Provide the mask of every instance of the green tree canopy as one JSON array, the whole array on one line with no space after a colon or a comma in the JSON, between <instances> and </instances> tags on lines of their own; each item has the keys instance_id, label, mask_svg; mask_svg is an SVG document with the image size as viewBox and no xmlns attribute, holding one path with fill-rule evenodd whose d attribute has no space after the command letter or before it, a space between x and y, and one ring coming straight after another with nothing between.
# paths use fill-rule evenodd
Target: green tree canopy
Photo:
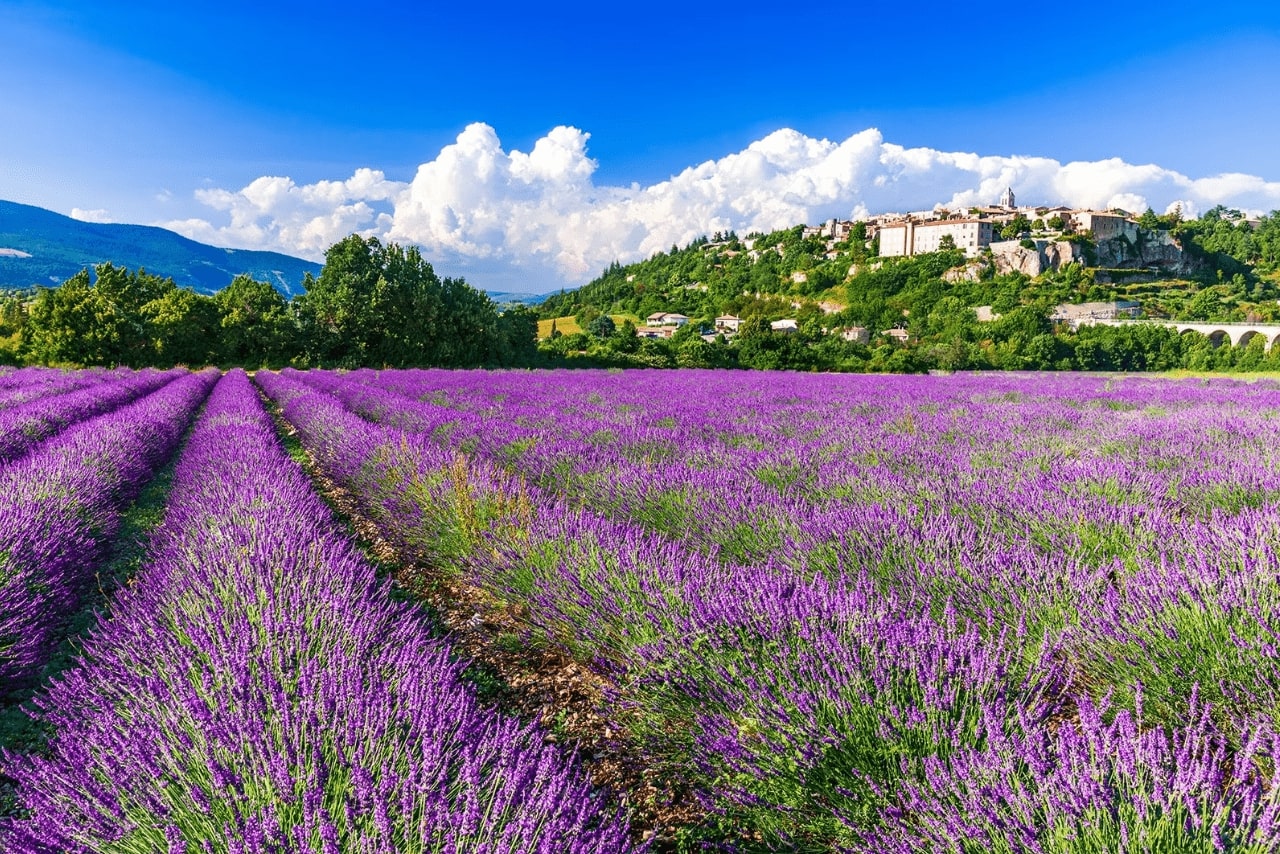
<instances>
[{"instance_id":1,"label":"green tree canopy","mask_svg":"<svg viewBox=\"0 0 1280 854\"><path fill-rule=\"evenodd\" d=\"M287 363L297 344L297 327L288 303L276 289L266 282L257 281L246 275L240 275L213 297L220 334L218 362L246 366L279 366Z\"/></svg>"},{"instance_id":2,"label":"green tree canopy","mask_svg":"<svg viewBox=\"0 0 1280 854\"><path fill-rule=\"evenodd\" d=\"M152 320L161 316L166 327L173 327L173 314L160 304L148 310L148 304L163 302L176 287L173 281L104 263L95 268L96 280L91 280L88 270L83 270L57 288L41 288L37 295L24 330L22 352L27 361L49 364L145 366L158 363L162 358L157 352Z\"/></svg>"},{"instance_id":3,"label":"green tree canopy","mask_svg":"<svg viewBox=\"0 0 1280 854\"><path fill-rule=\"evenodd\" d=\"M215 360L219 337L218 311L213 299L200 295L189 289L174 287L142 307L141 312L147 324L151 353L150 364L165 367L180 364L191 366L203 366Z\"/></svg>"},{"instance_id":4,"label":"green tree canopy","mask_svg":"<svg viewBox=\"0 0 1280 854\"><path fill-rule=\"evenodd\" d=\"M368 366L402 367L432 365L459 367L498 363L512 350L508 336L516 329L527 329L527 323L501 323L493 301L460 278L440 279L416 247L405 248L391 242L385 246L375 238L352 235L329 248L320 277L306 281L307 292L297 299L297 311L308 359L314 365L347 367Z\"/></svg>"},{"instance_id":5,"label":"green tree canopy","mask_svg":"<svg viewBox=\"0 0 1280 854\"><path fill-rule=\"evenodd\" d=\"M1023 214L1019 213L1012 218L1000 231L1000 235L1003 239L1007 240L1016 238L1023 233L1031 229L1031 224L1028 218Z\"/></svg>"},{"instance_id":6,"label":"green tree canopy","mask_svg":"<svg viewBox=\"0 0 1280 854\"><path fill-rule=\"evenodd\" d=\"M601 339L607 339L613 337L617 331L616 325L610 316L606 314L600 314L591 321L588 325L588 331L594 336Z\"/></svg>"}]
</instances>

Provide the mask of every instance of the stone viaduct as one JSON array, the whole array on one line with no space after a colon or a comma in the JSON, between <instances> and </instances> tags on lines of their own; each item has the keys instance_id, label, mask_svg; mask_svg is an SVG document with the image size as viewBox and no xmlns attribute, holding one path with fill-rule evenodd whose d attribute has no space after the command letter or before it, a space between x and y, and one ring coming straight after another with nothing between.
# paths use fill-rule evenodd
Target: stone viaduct
<instances>
[{"instance_id":1,"label":"stone viaduct","mask_svg":"<svg viewBox=\"0 0 1280 854\"><path fill-rule=\"evenodd\" d=\"M1254 336L1262 335L1266 351L1280 343L1280 324L1246 323L1214 323L1183 321L1083 318L1078 321L1079 325L1092 324L1097 325L1120 326L1148 323L1175 328L1179 333L1198 332L1208 337L1215 347L1229 342L1231 346L1247 346Z\"/></svg>"}]
</instances>

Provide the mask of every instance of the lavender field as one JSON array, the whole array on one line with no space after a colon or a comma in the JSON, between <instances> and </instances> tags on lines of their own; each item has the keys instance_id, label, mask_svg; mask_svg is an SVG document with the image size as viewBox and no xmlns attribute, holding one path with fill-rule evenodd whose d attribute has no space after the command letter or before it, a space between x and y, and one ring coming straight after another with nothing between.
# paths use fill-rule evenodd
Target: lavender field
<instances>
[{"instance_id":1,"label":"lavender field","mask_svg":"<svg viewBox=\"0 0 1280 854\"><path fill-rule=\"evenodd\" d=\"M0 475L0 700L34 715L43 738L0 753L13 802L0 813L0 850L28 852L294 852L765 850L881 852L1270 852L1280 847L1280 387L1274 383L1082 375L842 376L753 372L520 372L402 371L207 373L24 371L0 374L0 422ZM163 520L149 531L140 568L112 588L100 582L138 490L169 465ZM76 635L68 625L88 607L93 627ZM75 654L61 669L49 664L69 642Z\"/></svg>"}]
</instances>

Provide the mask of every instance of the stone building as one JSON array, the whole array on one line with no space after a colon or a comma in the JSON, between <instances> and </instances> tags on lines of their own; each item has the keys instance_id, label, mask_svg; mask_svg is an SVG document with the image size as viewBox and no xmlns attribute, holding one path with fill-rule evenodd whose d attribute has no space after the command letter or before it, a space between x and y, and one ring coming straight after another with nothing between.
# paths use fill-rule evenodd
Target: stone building
<instances>
[{"instance_id":1,"label":"stone building","mask_svg":"<svg viewBox=\"0 0 1280 854\"><path fill-rule=\"evenodd\" d=\"M1125 214L1083 210L1071 212L1070 216L1076 230L1090 232L1095 242L1100 242L1127 235L1132 240L1137 236L1138 224Z\"/></svg>"}]
</instances>

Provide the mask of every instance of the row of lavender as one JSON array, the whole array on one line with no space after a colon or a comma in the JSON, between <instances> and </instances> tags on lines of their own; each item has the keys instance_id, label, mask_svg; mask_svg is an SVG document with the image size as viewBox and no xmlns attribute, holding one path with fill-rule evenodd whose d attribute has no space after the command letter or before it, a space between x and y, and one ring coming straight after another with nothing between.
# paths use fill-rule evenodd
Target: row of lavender
<instances>
[{"instance_id":1,"label":"row of lavender","mask_svg":"<svg viewBox=\"0 0 1280 854\"><path fill-rule=\"evenodd\" d=\"M463 684L447 643L432 639L420 612L395 602L276 438L274 427L244 373L236 371L216 386L178 464L164 522L151 544L146 566L85 644L84 659L38 700L54 734L46 756L4 756L3 770L19 781L27 818L0 825L0 849L15 852L290 851L417 852L629 851L626 822L608 811L583 776L535 729L481 708Z\"/></svg>"},{"instance_id":2,"label":"row of lavender","mask_svg":"<svg viewBox=\"0 0 1280 854\"><path fill-rule=\"evenodd\" d=\"M91 382L94 377L106 373L107 369L97 368L90 369L83 371L72 371L36 366L28 367L20 369L8 366L0 366L0 393L6 393L24 386L39 385L46 382L67 377L68 375L83 373L91 376L85 382Z\"/></svg>"},{"instance_id":3,"label":"row of lavender","mask_svg":"<svg viewBox=\"0 0 1280 854\"><path fill-rule=\"evenodd\" d=\"M75 610L113 538L124 509L141 488L169 458L217 376L216 370L194 375L177 371L129 378L86 389L88 404L76 413L108 408L155 386L161 386L135 402L69 427L21 458L0 467L0 697L30 686L48 659L64 623ZM80 397L79 391L64 396Z\"/></svg>"},{"instance_id":4,"label":"row of lavender","mask_svg":"<svg viewBox=\"0 0 1280 854\"><path fill-rule=\"evenodd\" d=\"M1115 850L1121 837L1138 850L1268 849L1276 843L1273 762L1277 703L1275 575L1279 521L1272 505L1276 392L1269 388L1066 380L891 380L752 376L750 385L692 375L675 391L672 377L407 373L263 377L330 473L352 487L400 543L520 604L532 628L618 675L638 733L689 732L683 744L650 744L701 776L710 797L779 841L863 850ZM779 530L736 555L699 533L766 527L776 519ZM1219 488L1243 483L1247 499L1228 510ZM672 402L690 397L718 410L714 418ZM510 473L511 463L529 465L536 487ZM637 512L662 501L691 513ZM652 489L670 471L675 490ZM1235 480L1207 469L1234 467Z\"/></svg>"},{"instance_id":5,"label":"row of lavender","mask_svg":"<svg viewBox=\"0 0 1280 854\"><path fill-rule=\"evenodd\" d=\"M127 374L127 370L92 369L79 371L64 371L45 368L25 368L0 377L0 411L41 397L63 393L90 386Z\"/></svg>"},{"instance_id":6,"label":"row of lavender","mask_svg":"<svg viewBox=\"0 0 1280 854\"><path fill-rule=\"evenodd\" d=\"M127 403L152 392L185 373L181 368L165 372L152 370L108 372L65 373L34 384L36 395L0 410L0 465L19 458L47 438L71 425L104 413L110 412ZM85 382L86 374L92 381Z\"/></svg>"}]
</instances>

